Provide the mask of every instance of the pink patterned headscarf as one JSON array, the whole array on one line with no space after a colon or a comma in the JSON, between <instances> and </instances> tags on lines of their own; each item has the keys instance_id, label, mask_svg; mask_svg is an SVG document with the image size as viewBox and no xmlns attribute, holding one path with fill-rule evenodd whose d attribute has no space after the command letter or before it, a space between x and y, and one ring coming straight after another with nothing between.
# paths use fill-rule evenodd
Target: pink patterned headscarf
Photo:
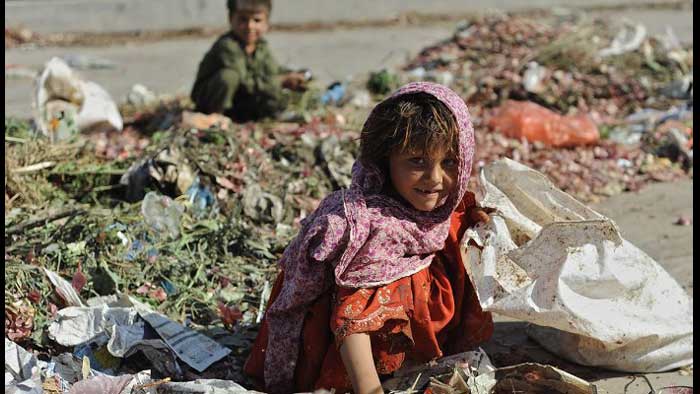
<instances>
[{"instance_id":1,"label":"pink patterned headscarf","mask_svg":"<svg viewBox=\"0 0 700 394\"><path fill-rule=\"evenodd\" d=\"M269 308L266 315L269 331L269 339L265 359L265 375L266 389L271 393L288 392L293 385L293 377L298 355L304 318L309 307L316 299L335 284L342 287L363 288L384 285L413 274L430 265L436 252L443 248L450 226L450 217L465 194L474 156L474 133L466 104L456 93L442 85L424 82L406 84L393 94L390 98L413 93L428 93L444 103L453 114L459 127L458 148L459 163L456 188L447 198L444 204L430 212L422 212L381 192L386 176L376 166L366 167L356 161L353 167L352 183L349 189L335 192L324 199L315 212L304 220L301 231L285 251L280 263L284 272L284 283L276 300Z\"/></svg>"}]
</instances>

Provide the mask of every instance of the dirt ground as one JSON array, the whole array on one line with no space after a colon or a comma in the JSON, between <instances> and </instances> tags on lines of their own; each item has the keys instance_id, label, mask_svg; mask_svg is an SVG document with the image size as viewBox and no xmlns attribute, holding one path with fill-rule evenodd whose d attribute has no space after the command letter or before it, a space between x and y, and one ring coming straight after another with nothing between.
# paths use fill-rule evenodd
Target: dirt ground
<instances>
[{"instance_id":1,"label":"dirt ground","mask_svg":"<svg viewBox=\"0 0 700 394\"><path fill-rule=\"evenodd\" d=\"M274 52L282 63L312 69L320 84L349 77L382 67L392 67L402 63L421 48L449 36L455 23L439 23L431 26L400 26L305 32L273 32L268 36ZM115 47L23 48L5 49L5 63L37 69L52 56L74 53L103 57L116 63L116 68L80 71L88 78L104 86L117 101L123 101L132 84L141 83L160 93L188 92L199 60L211 44L212 37L122 45ZM693 225L683 226L674 224L680 216L693 218L693 180L680 182L652 184L636 193L624 193L596 204L593 208L614 220L621 229L623 236L653 257L693 296ZM499 318L495 337L485 348L492 358L509 356L533 359L542 362L560 363L525 336L522 323ZM636 379L625 392L625 386L631 381L630 374L620 374L569 365L573 372L597 385L600 393L647 394L650 390L642 379ZM5 115L28 117L31 111L32 79L11 79L5 78ZM662 31L664 25L681 26L682 38L688 41L687 29L692 33L692 13L680 15L664 10L656 19L652 11L639 11L637 17L654 26L651 30ZM675 371L661 374L647 374L655 389L671 385L692 385L692 372ZM616 15L606 14L615 20Z\"/></svg>"}]
</instances>

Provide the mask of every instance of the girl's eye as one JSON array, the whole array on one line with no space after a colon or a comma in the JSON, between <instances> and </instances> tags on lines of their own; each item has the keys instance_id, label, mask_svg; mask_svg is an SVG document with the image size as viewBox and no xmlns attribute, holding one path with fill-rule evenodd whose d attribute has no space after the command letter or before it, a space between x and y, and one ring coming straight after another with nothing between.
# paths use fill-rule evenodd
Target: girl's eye
<instances>
[{"instance_id":1,"label":"girl's eye","mask_svg":"<svg viewBox=\"0 0 700 394\"><path fill-rule=\"evenodd\" d=\"M456 159L445 159L443 163L445 167L452 168L450 167L455 167L458 163Z\"/></svg>"},{"instance_id":2,"label":"girl's eye","mask_svg":"<svg viewBox=\"0 0 700 394\"><path fill-rule=\"evenodd\" d=\"M414 157L409 159L409 162L415 165L422 165L426 162L425 161L423 158L419 157Z\"/></svg>"}]
</instances>

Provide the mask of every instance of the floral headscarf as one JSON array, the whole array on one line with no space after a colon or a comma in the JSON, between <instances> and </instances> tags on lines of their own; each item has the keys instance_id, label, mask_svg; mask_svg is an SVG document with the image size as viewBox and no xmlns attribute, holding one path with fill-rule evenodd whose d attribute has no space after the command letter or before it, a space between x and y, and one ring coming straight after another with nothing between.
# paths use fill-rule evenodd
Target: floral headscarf
<instances>
[{"instance_id":1,"label":"floral headscarf","mask_svg":"<svg viewBox=\"0 0 700 394\"><path fill-rule=\"evenodd\" d=\"M349 189L335 192L324 199L314 213L304 220L301 231L285 251L280 263L284 272L284 283L278 297L268 310L266 316L269 329L269 339L265 360L265 387L271 392L286 392L293 386L293 377L298 355L304 318L309 306L335 283L339 286L357 288L381 286L413 274L430 265L436 253L443 248L450 226L450 217L465 194L474 156L474 133L466 104L456 93L442 85L425 82L415 82L401 87L390 98L413 93L428 93L444 103L454 116L459 127L458 148L459 162L456 187L441 206L429 212L422 212L381 192L387 175L373 166L364 166L357 160L353 167L352 183Z\"/></svg>"}]
</instances>

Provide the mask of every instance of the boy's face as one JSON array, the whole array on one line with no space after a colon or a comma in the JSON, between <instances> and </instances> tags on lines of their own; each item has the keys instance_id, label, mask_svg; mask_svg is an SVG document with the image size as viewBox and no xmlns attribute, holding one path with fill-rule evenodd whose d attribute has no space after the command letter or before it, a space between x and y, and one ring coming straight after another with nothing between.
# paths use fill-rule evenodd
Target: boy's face
<instances>
[{"instance_id":1,"label":"boy's face","mask_svg":"<svg viewBox=\"0 0 700 394\"><path fill-rule=\"evenodd\" d=\"M431 154L423 152L405 151L392 153L389 158L390 179L396 191L418 211L430 211L442 205L456 186L458 167L458 161L455 155L448 153L445 149L441 149Z\"/></svg>"},{"instance_id":2,"label":"boy's face","mask_svg":"<svg viewBox=\"0 0 700 394\"><path fill-rule=\"evenodd\" d=\"M230 15L230 20L231 28L236 37L246 45L255 45L269 29L268 16L268 11L264 8L240 8Z\"/></svg>"}]
</instances>

